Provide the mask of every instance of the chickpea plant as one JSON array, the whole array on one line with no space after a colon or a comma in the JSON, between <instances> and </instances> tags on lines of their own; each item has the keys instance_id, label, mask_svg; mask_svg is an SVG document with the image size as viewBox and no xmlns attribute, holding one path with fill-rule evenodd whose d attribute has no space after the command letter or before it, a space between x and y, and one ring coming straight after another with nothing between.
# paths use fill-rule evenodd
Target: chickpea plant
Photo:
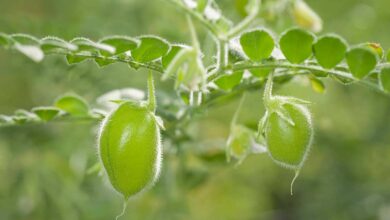
<instances>
[{"instance_id":1,"label":"chickpea plant","mask_svg":"<svg viewBox=\"0 0 390 220\"><path fill-rule=\"evenodd\" d=\"M310 103L298 98L273 95L273 84L281 85L298 76L310 80L313 90L321 93L325 90L323 78L331 78L344 84L356 83L372 88L384 94L390 93L390 52L386 54L379 44L370 42L351 46L341 37L335 34L314 34L321 31L322 22L319 16L302 0L270 1L250 0L237 2L242 14L247 16L235 26L232 21L225 17L214 0L169 0L187 19L191 41L190 45L172 43L158 36L146 35L136 37L122 36L108 36L96 41L81 37L68 41L55 37L45 37L40 39L26 34L10 34L0 33L0 46L21 53L36 62L41 62L48 55L63 55L71 66L91 59L100 67L117 63L124 63L135 69L144 68L150 71L148 79L149 96L147 101L120 96L110 104L116 106L110 113L103 109L90 108L91 104L76 94L66 94L55 100L52 106L37 107L30 110L17 110L14 115L0 115L0 126L10 126L31 123L44 123L52 121L87 119L102 121L98 143L99 159L114 189L124 196L125 201L152 186L158 180L162 159L162 151L161 137L179 145L186 137L185 127L189 125L192 117L219 100L240 96L244 97L246 91L260 91L264 87L263 101L266 111L263 118L259 120L257 132L236 122L242 102L238 108L231 125L231 133L227 141L226 150L227 162L234 161L239 165L249 154L267 153L276 164L295 171L294 181L302 168L311 146L313 137L313 120L310 111ZM181 102L174 107L165 105L157 105L153 80L153 73L159 73L162 80L175 80L175 89ZM217 49L212 65L206 65L193 21L199 22L213 38ZM264 28L264 23L258 20L280 19L283 14L296 24L278 36L272 30ZM163 120L168 126L164 131Z\"/></svg>"}]
</instances>

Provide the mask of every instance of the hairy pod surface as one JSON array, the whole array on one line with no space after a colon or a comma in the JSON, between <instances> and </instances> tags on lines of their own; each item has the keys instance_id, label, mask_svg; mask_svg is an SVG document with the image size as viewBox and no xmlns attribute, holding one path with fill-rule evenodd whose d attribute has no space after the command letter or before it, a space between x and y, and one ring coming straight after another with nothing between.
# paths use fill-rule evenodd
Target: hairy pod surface
<instances>
[{"instance_id":1,"label":"hairy pod surface","mask_svg":"<svg viewBox=\"0 0 390 220\"><path fill-rule=\"evenodd\" d=\"M124 102L117 109L108 116L102 126L99 143L99 151L101 160L113 187L127 199L132 196L142 191L152 185L157 180L160 170L161 157L160 138L160 129L157 122L156 117L146 106L142 106L128 102Z\"/></svg>"},{"instance_id":2,"label":"hairy pod surface","mask_svg":"<svg viewBox=\"0 0 390 220\"><path fill-rule=\"evenodd\" d=\"M307 155L312 141L313 132L310 113L304 105L289 103L287 103L281 106L291 121L288 121L275 112L271 113L268 119L265 134L268 150L271 157L279 164L290 169L299 170L302 166Z\"/></svg>"}]
</instances>

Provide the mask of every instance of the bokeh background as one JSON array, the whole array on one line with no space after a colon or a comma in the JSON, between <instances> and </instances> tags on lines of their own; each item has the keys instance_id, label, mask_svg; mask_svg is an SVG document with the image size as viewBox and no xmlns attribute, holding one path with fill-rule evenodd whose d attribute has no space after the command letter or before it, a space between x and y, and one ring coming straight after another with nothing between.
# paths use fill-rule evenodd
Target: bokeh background
<instances>
[{"instance_id":1,"label":"bokeh background","mask_svg":"<svg viewBox=\"0 0 390 220\"><path fill-rule=\"evenodd\" d=\"M314 93L307 82L297 80L280 87L277 93L297 96L311 101L316 133L314 145L304 168L294 187L294 196L290 196L290 182L294 173L276 166L266 155L254 155L245 160L241 166L236 167L219 158L201 158L190 152L180 157L166 155L161 179L152 190L129 201L127 212L123 219L174 219L205 220L209 219L244 220L266 219L285 220L328 219L347 220L390 220L390 98L362 86L345 86L326 79L327 92L323 94ZM122 210L122 198L112 190L103 176L86 171L97 162L96 147L97 123L58 123L0 128L0 220L89 219L112 219ZM70 40L78 35L98 39L107 35L120 34L132 36L143 34L156 34L172 41L188 43L188 31L183 15L164 0L33 0L0 0L0 31L7 33L28 33L41 37L52 35ZM75 66L68 66L63 57L50 56L37 65L21 55L0 49L0 114L11 114L18 109L30 109L35 106L50 105L57 96L70 91L75 92L92 102L100 95L112 89L130 87L145 89L146 72L130 70L126 65L119 64L100 69L91 61ZM390 2L386 0L307 0L324 20L324 33L334 32L343 36L352 44L368 41L379 42L385 48L390 48ZM229 132L228 124L237 104L237 100L209 110L205 116L193 122L192 134L199 140L195 143L188 143L186 147L194 149L222 146ZM240 118L241 123L255 125L264 111L261 101L261 95L259 91L249 94ZM240 17L232 0L217 1L226 12L227 16L237 21ZM172 82L158 82L159 92L172 90ZM279 32L285 27L278 27L275 31ZM177 164L186 164L184 168Z\"/></svg>"}]
</instances>

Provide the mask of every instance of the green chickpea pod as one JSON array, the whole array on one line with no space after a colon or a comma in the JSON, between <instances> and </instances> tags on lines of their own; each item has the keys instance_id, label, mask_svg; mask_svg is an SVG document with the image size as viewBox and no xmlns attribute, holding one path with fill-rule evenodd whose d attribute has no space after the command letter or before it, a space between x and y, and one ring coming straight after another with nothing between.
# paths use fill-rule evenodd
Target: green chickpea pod
<instances>
[{"instance_id":1,"label":"green chickpea pod","mask_svg":"<svg viewBox=\"0 0 390 220\"><path fill-rule=\"evenodd\" d=\"M148 81L149 97L147 102L137 103L126 101L121 104L111 113L107 116L102 125L99 137L99 156L110 182L114 189L123 195L125 201L124 208L127 200L131 197L149 188L155 183L158 178L160 171L162 156L160 133L160 129L161 125L160 120L155 114L155 98L152 74L150 74Z\"/></svg>"},{"instance_id":2,"label":"green chickpea pod","mask_svg":"<svg viewBox=\"0 0 390 220\"><path fill-rule=\"evenodd\" d=\"M295 171L295 176L291 184L291 195L292 193L292 187L295 180L298 176L307 156L311 146L313 135L313 130L311 116L310 112L307 107L308 102L306 101L291 97L277 96L272 96L272 74L270 74L265 88L264 97L264 103L266 108L266 112L259 124L259 135L264 135L267 145L268 152L273 161L281 166Z\"/></svg>"}]
</instances>

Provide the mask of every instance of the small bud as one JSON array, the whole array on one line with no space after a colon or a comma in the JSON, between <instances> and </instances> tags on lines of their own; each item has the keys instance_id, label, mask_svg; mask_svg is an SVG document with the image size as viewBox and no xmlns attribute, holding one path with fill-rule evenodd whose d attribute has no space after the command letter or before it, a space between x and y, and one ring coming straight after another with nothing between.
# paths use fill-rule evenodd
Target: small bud
<instances>
[{"instance_id":1,"label":"small bud","mask_svg":"<svg viewBox=\"0 0 390 220\"><path fill-rule=\"evenodd\" d=\"M322 21L320 17L316 14L313 9L312 9L302 0L296 0L293 4L292 14L295 21L297 25L301 27L306 28L314 32L320 32L322 29Z\"/></svg>"}]
</instances>

